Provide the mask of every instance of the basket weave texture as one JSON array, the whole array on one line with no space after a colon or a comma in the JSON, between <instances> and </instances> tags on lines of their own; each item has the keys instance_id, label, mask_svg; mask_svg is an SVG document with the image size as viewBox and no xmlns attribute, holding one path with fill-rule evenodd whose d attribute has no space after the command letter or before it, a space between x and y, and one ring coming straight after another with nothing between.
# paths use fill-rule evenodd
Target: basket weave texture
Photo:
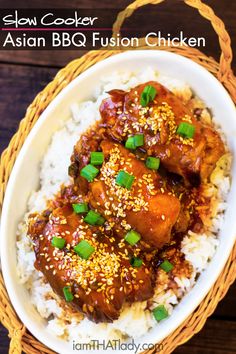
<instances>
[{"instance_id":1,"label":"basket weave texture","mask_svg":"<svg viewBox=\"0 0 236 354\"><path fill-rule=\"evenodd\" d=\"M64 68L60 70L53 81L47 85L45 89L38 94L27 110L24 118L21 122L18 130L11 140L8 147L2 154L0 164L0 209L2 206L6 187L13 166L19 152L27 136L42 112L64 87L80 74L96 63L104 59L122 52L122 49L114 50L110 50L90 51L82 57L71 62ZM199 0L183 0L186 4L196 9L205 19L209 20L218 36L221 50L221 54L219 63L212 58L207 56L197 49L188 47L168 47L168 51L176 53L188 58L196 62L204 67L216 77L224 86L228 91L235 104L236 102L236 79L231 69L232 53L230 38L226 30L223 22L216 16L211 8L203 3ZM236 277L236 243L224 268L214 285L196 310L170 335L163 342L163 353L167 354L172 352L175 348L189 340L192 336L201 330L206 320L214 311L218 303L225 295L229 287L234 281ZM19 354L23 351L28 354L48 353L53 354L54 352L35 339L20 321L15 312L12 306L5 287L2 275L0 272L0 321L7 329L11 339L9 353L14 354ZM113 28L113 35L116 36L120 31L122 25L126 18L130 16L136 9L147 4L159 4L165 0L137 0L131 4L119 14ZM142 37L139 49L149 49ZM166 47L159 46L156 50L167 50ZM156 352L152 350L144 352L150 354Z\"/></svg>"}]
</instances>

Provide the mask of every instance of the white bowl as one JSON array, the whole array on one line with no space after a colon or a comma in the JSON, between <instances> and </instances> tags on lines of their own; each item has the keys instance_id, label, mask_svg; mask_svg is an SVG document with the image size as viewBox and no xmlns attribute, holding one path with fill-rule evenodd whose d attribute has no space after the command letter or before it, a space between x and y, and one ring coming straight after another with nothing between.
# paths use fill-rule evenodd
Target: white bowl
<instances>
[{"instance_id":1,"label":"white bowl","mask_svg":"<svg viewBox=\"0 0 236 354\"><path fill-rule=\"evenodd\" d=\"M17 226L26 211L27 200L31 192L39 186L39 166L53 133L61 126L61 120L66 120L70 114L70 105L74 102L90 99L92 90L100 81L101 77L120 69L127 71L132 71L151 66L163 74L185 81L212 110L216 120L222 126L234 157L236 156L236 145L234 141L236 137L236 112L233 102L224 88L207 70L190 60L175 54L163 51L153 51L132 51L113 56L95 65L80 75L74 80L56 97L42 114L27 138L20 152L11 174L6 191L2 213L1 224L1 253L2 269L7 290L14 308L22 321L33 335L40 341L57 352L69 354L74 352L71 343L67 343L47 331L44 321L30 303L29 296L24 286L19 283L16 271L16 234ZM236 166L233 162L232 171L232 184L228 199L229 206L225 216L225 221L220 234L220 244L214 257L207 268L199 278L194 288L186 295L170 317L159 326L150 331L146 336L141 339L141 343L156 343L162 340L182 323L194 310L199 304L213 285L225 264L235 241L236 229L236 220L235 216L236 204Z\"/></svg>"}]
</instances>

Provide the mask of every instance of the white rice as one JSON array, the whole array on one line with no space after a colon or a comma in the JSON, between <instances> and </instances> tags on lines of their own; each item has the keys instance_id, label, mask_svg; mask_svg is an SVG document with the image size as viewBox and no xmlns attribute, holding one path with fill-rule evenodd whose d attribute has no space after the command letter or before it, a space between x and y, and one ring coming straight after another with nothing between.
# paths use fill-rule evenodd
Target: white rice
<instances>
[{"instance_id":1,"label":"white rice","mask_svg":"<svg viewBox=\"0 0 236 354\"><path fill-rule=\"evenodd\" d=\"M52 197L59 189L62 183L67 184L70 180L67 174L67 170L74 145L82 133L99 118L99 106L103 98L107 96L105 92L115 88L126 90L140 83L155 79L170 89L187 102L192 98L192 92L188 85L177 80L160 75L151 68L147 68L144 72L131 74L118 72L109 77L103 79L100 86L96 88L91 101L80 103L75 102L71 108L72 116L66 123L64 127L53 135L52 140L41 164L40 177L40 189L33 192L28 202L27 213L19 226L17 248L17 270L20 282L28 289L30 300L37 310L40 316L47 320L47 326L51 333L64 338L69 341L88 342L93 339L96 333L96 339L109 340L119 339L124 340L129 337L134 338L142 336L154 326L162 326L163 322L157 323L154 319L151 312L146 309L147 302L137 302L131 305L125 305L119 319L110 324L96 324L79 314L64 308L62 303L58 296L54 294L50 286L45 280L42 273L34 269L35 256L30 241L27 236L27 227L26 222L28 214L35 211L42 211L46 206L46 200ZM177 285L177 291L169 290L165 281L166 273L161 271L162 281L155 291L152 307L163 304L170 314L175 306L177 306L181 298L194 286L197 276L205 270L213 256L219 243L218 232L221 227L227 205L226 199L230 188L230 154L227 154L217 165L216 169L212 174L210 183L205 185L205 193L212 199L212 215L205 223L208 231L200 235L189 230L182 242L181 247L186 259L193 267L193 272L190 279L183 277L174 279ZM203 108L202 119L206 122L211 122L210 114L199 99L194 98L192 102L198 107Z\"/></svg>"}]
</instances>

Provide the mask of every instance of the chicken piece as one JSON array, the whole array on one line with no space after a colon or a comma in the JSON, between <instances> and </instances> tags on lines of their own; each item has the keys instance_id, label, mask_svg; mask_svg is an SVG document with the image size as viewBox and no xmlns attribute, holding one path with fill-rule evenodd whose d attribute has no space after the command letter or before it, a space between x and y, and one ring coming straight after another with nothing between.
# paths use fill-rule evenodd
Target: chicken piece
<instances>
[{"instance_id":1,"label":"chicken piece","mask_svg":"<svg viewBox=\"0 0 236 354\"><path fill-rule=\"evenodd\" d=\"M35 267L43 273L54 291L60 296L64 298L63 291L64 286L68 286L74 297L69 304L83 313L90 319L96 322L111 322L118 318L122 307L125 301L133 302L146 300L153 296L155 280L155 275L149 259L136 248L134 253L132 248L127 244L119 244L113 236L111 230L108 235L103 227L91 226L85 223L82 216L74 213L70 203L62 207L54 209L50 215L47 213L32 215L29 224L28 233L33 241L34 249L36 257ZM96 250L91 255L89 259L83 259L74 251L74 247L82 240L86 240ZM52 245L52 237L58 237L67 241L62 249L57 248ZM143 264L138 268L131 265L130 260L134 255L143 258Z\"/></svg>"},{"instance_id":2,"label":"chicken piece","mask_svg":"<svg viewBox=\"0 0 236 354\"><path fill-rule=\"evenodd\" d=\"M133 229L140 233L143 241L155 248L159 248L170 241L171 231L178 217L180 210L180 201L172 194L164 190L160 176L155 172L147 168L143 162L135 157L131 152L120 145L107 140L104 140L101 144L101 148L104 153L106 161L101 168L99 177L94 182L90 183L89 188L91 193L89 197L90 202L93 208L98 210L101 213L111 222L123 227L123 237L127 230ZM130 190L118 185L116 179L118 173L123 170L135 177L134 181Z\"/></svg>"},{"instance_id":3,"label":"chicken piece","mask_svg":"<svg viewBox=\"0 0 236 354\"><path fill-rule=\"evenodd\" d=\"M210 126L206 126L196 119L189 108L183 104L181 100L166 88L157 82L152 81L139 85L128 92L117 90L113 90L109 92L110 98L104 99L100 107L100 111L103 123L107 126L107 135L120 142L126 141L128 136L143 132L145 138L144 145L140 148L150 155L155 156L160 158L162 163L169 171L183 176L186 184L197 186L200 184L201 179L206 179L212 172L218 159L224 154L224 146L219 134L215 131ZM154 87L157 93L153 101L149 103L147 107L140 106L140 98L146 84ZM193 138L184 138L176 133L177 127L181 122L187 122L191 124L195 127L195 133Z\"/></svg>"},{"instance_id":4,"label":"chicken piece","mask_svg":"<svg viewBox=\"0 0 236 354\"><path fill-rule=\"evenodd\" d=\"M80 191L84 194L86 194L88 190L88 182L84 178L80 177L79 172L83 167L89 163L90 159L90 155L92 151L98 151L99 149L100 142L104 139L104 135L105 129L101 124L97 124L94 128L89 130L84 134L81 137L75 145L73 153L71 157L71 164L68 170L69 174L80 187Z\"/></svg>"}]
</instances>

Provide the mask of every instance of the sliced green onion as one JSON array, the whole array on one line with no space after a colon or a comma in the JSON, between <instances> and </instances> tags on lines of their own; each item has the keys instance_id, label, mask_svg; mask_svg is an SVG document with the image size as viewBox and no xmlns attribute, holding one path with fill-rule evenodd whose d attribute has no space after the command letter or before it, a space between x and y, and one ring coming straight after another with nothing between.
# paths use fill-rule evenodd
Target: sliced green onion
<instances>
[{"instance_id":1,"label":"sliced green onion","mask_svg":"<svg viewBox=\"0 0 236 354\"><path fill-rule=\"evenodd\" d=\"M152 101L153 101L157 93L156 89L152 86L150 85L146 85L148 86L145 86L143 91L141 95L140 102L140 104L144 107L145 107Z\"/></svg>"},{"instance_id":2,"label":"sliced green onion","mask_svg":"<svg viewBox=\"0 0 236 354\"><path fill-rule=\"evenodd\" d=\"M162 269L167 273L171 271L174 267L173 264L172 264L167 260L163 261L160 265L161 270Z\"/></svg>"},{"instance_id":3,"label":"sliced green onion","mask_svg":"<svg viewBox=\"0 0 236 354\"><path fill-rule=\"evenodd\" d=\"M149 101L149 96L144 92L142 92L140 100L140 103L142 107L146 107L148 105Z\"/></svg>"},{"instance_id":4,"label":"sliced green onion","mask_svg":"<svg viewBox=\"0 0 236 354\"><path fill-rule=\"evenodd\" d=\"M94 253L95 249L92 245L91 245L85 240L81 240L74 248L74 250L81 258L86 260Z\"/></svg>"},{"instance_id":5,"label":"sliced green onion","mask_svg":"<svg viewBox=\"0 0 236 354\"><path fill-rule=\"evenodd\" d=\"M130 190L135 178L134 176L124 171L119 171L119 172L116 178L116 184L120 186L124 187Z\"/></svg>"},{"instance_id":6,"label":"sliced green onion","mask_svg":"<svg viewBox=\"0 0 236 354\"><path fill-rule=\"evenodd\" d=\"M147 157L146 161L146 165L149 169L158 170L160 165L160 160L159 158L151 157Z\"/></svg>"},{"instance_id":7,"label":"sliced green onion","mask_svg":"<svg viewBox=\"0 0 236 354\"><path fill-rule=\"evenodd\" d=\"M155 97L157 92L155 88L151 85L146 85L144 88L143 92L144 92L148 95L149 95L151 100L154 100Z\"/></svg>"},{"instance_id":8,"label":"sliced green onion","mask_svg":"<svg viewBox=\"0 0 236 354\"><path fill-rule=\"evenodd\" d=\"M74 212L78 214L88 212L88 204L86 203L75 203L77 204L72 204L72 205Z\"/></svg>"},{"instance_id":9,"label":"sliced green onion","mask_svg":"<svg viewBox=\"0 0 236 354\"><path fill-rule=\"evenodd\" d=\"M97 168L90 164L89 164L83 168L80 172L80 175L86 179L90 182L92 182L97 175L98 175L99 171Z\"/></svg>"},{"instance_id":10,"label":"sliced green onion","mask_svg":"<svg viewBox=\"0 0 236 354\"><path fill-rule=\"evenodd\" d=\"M61 238L54 236L56 237L53 237L51 242L52 246L57 248L62 249L65 245L66 242L65 239Z\"/></svg>"},{"instance_id":11,"label":"sliced green onion","mask_svg":"<svg viewBox=\"0 0 236 354\"><path fill-rule=\"evenodd\" d=\"M105 218L104 218L101 216L100 216L96 223L96 225L99 225L100 226L104 224L105 220Z\"/></svg>"},{"instance_id":12,"label":"sliced green onion","mask_svg":"<svg viewBox=\"0 0 236 354\"><path fill-rule=\"evenodd\" d=\"M91 225L102 225L105 221L105 219L98 213L92 210L90 210L84 219L84 221Z\"/></svg>"},{"instance_id":13,"label":"sliced green onion","mask_svg":"<svg viewBox=\"0 0 236 354\"><path fill-rule=\"evenodd\" d=\"M91 152L90 159L90 163L93 165L102 165L102 164L104 161L104 153L102 152Z\"/></svg>"},{"instance_id":14,"label":"sliced green onion","mask_svg":"<svg viewBox=\"0 0 236 354\"><path fill-rule=\"evenodd\" d=\"M135 231L133 230L130 231L126 234L124 240L125 238L125 241L129 243L129 244L133 246L137 243L138 243L141 238L141 235Z\"/></svg>"},{"instance_id":15,"label":"sliced green onion","mask_svg":"<svg viewBox=\"0 0 236 354\"><path fill-rule=\"evenodd\" d=\"M65 286L64 288L63 286L63 292L65 299L67 302L71 302L74 298L73 293L72 295L71 290L69 286Z\"/></svg>"},{"instance_id":16,"label":"sliced green onion","mask_svg":"<svg viewBox=\"0 0 236 354\"><path fill-rule=\"evenodd\" d=\"M177 131L176 130L177 134L178 134L185 138L193 138L193 137L195 133L195 126L189 123L185 122L181 122L178 126Z\"/></svg>"},{"instance_id":17,"label":"sliced green onion","mask_svg":"<svg viewBox=\"0 0 236 354\"><path fill-rule=\"evenodd\" d=\"M126 140L125 146L127 149L134 150L137 148L135 147L139 147L144 145L144 135L142 134L136 134L136 135L128 137L127 142Z\"/></svg>"},{"instance_id":18,"label":"sliced green onion","mask_svg":"<svg viewBox=\"0 0 236 354\"><path fill-rule=\"evenodd\" d=\"M137 267L137 268L141 267L142 263L143 263L142 259L141 259L137 257L132 257L130 261L130 263L133 267Z\"/></svg>"},{"instance_id":19,"label":"sliced green onion","mask_svg":"<svg viewBox=\"0 0 236 354\"><path fill-rule=\"evenodd\" d=\"M134 142L136 147L139 147L144 145L144 134L137 134L135 135L134 136Z\"/></svg>"},{"instance_id":20,"label":"sliced green onion","mask_svg":"<svg viewBox=\"0 0 236 354\"><path fill-rule=\"evenodd\" d=\"M160 305L156 307L153 311L154 318L159 322L160 321L164 319L169 315L167 310L166 309L164 305Z\"/></svg>"},{"instance_id":21,"label":"sliced green onion","mask_svg":"<svg viewBox=\"0 0 236 354\"><path fill-rule=\"evenodd\" d=\"M127 149L134 150L136 149L135 140L134 142L134 137L132 136L130 137L128 137L127 142L126 140L125 146Z\"/></svg>"}]
</instances>

